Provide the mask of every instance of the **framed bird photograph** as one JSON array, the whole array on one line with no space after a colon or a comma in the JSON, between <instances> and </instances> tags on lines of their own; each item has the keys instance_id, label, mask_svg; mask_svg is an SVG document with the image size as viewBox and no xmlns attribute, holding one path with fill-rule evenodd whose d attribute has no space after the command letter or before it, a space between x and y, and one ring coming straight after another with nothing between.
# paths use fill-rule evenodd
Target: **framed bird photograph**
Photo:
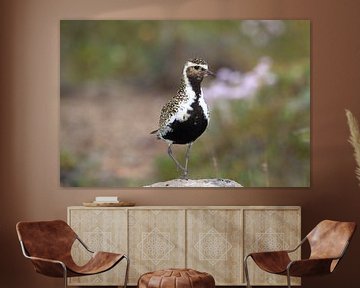
<instances>
[{"instance_id":1,"label":"framed bird photograph","mask_svg":"<svg viewBox=\"0 0 360 288\"><path fill-rule=\"evenodd\" d=\"M231 183L231 187L310 187L310 181L310 24L310 20L60 20L60 182L62 187L161 187L160 183L177 180L184 181L203 181L205 187L214 182Z\"/></svg>"}]
</instances>

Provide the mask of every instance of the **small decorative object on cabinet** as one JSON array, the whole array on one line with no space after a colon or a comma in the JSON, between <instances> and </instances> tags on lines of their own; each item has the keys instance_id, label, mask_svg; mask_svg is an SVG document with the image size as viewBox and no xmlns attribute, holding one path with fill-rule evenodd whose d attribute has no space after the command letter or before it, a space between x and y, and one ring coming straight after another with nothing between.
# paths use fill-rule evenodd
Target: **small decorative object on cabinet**
<instances>
[{"instance_id":1,"label":"small decorative object on cabinet","mask_svg":"<svg viewBox=\"0 0 360 288\"><path fill-rule=\"evenodd\" d=\"M293 250L268 251L251 253L246 256L244 260L244 267L247 284L247 287L251 288L250 281L248 275L247 260L250 256L258 266L263 270L270 273L287 276L287 282L288 288L291 288L291 280L290 276L302 277L328 274L332 273L343 256L348 246L356 227L355 222L341 222L328 220L324 220L317 225ZM304 244L307 240L311 249L311 253L309 259L291 260L289 253L294 252Z\"/></svg>"},{"instance_id":2,"label":"small decorative object on cabinet","mask_svg":"<svg viewBox=\"0 0 360 288\"><path fill-rule=\"evenodd\" d=\"M79 207L68 207L68 222L79 235L97 249L112 251L125 251L131 260L129 272L129 285L136 285L138 280L141 275L148 272L171 268L188 268L209 273L215 278L216 285L225 285L229 286L246 285L243 273L243 259L245 255L252 251L288 249L295 246L301 239L301 208L297 206L162 206L108 207ZM119 265L111 271L95 276L72 278L70 284L75 285L117 285L117 275L123 275L124 266ZM251 282L257 285L286 285L282 276L265 274L262 270L253 268L250 275ZM72 252L77 261L85 261L83 251L75 245ZM293 284L300 284L300 280L296 279ZM298 250L295 257L300 257L300 250Z\"/></svg>"}]
</instances>

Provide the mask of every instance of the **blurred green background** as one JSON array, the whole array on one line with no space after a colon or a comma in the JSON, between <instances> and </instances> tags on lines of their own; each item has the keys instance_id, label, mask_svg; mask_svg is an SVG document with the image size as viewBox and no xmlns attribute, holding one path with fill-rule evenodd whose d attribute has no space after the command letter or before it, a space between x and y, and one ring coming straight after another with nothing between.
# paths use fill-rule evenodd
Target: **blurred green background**
<instances>
[{"instance_id":1,"label":"blurred green background","mask_svg":"<svg viewBox=\"0 0 360 288\"><path fill-rule=\"evenodd\" d=\"M193 144L189 166L189 178L229 178L246 187L306 187L310 185L310 21L302 20L158 21L126 21L62 20L60 24L61 43L60 96L61 115L60 148L60 178L62 186L89 187L133 187L146 185L179 177L180 173L167 154L167 144L148 133L157 128L161 108L177 91L184 63L190 58L199 57L207 61L211 70L218 74L215 79L205 79L203 83L204 95L211 112L211 119L207 131ZM185 146L177 145L174 154L181 162L184 156Z\"/></svg>"}]
</instances>

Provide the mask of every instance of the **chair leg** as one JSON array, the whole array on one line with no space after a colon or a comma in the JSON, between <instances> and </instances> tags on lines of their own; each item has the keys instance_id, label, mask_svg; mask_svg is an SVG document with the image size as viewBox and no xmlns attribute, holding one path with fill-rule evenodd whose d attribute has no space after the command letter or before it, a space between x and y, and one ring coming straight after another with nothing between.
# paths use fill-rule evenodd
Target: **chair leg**
<instances>
[{"instance_id":1,"label":"chair leg","mask_svg":"<svg viewBox=\"0 0 360 288\"><path fill-rule=\"evenodd\" d=\"M244 259L244 270L245 276L247 287L247 288L251 288L249 277L248 269L247 260L250 255L247 255Z\"/></svg>"},{"instance_id":2,"label":"chair leg","mask_svg":"<svg viewBox=\"0 0 360 288\"><path fill-rule=\"evenodd\" d=\"M123 257L126 259L126 270L125 275L124 284L123 288L127 288L127 284L128 280L129 269L130 259L126 256Z\"/></svg>"},{"instance_id":3,"label":"chair leg","mask_svg":"<svg viewBox=\"0 0 360 288\"><path fill-rule=\"evenodd\" d=\"M289 269L287 269L287 280L288 288L291 288L291 281Z\"/></svg>"},{"instance_id":4,"label":"chair leg","mask_svg":"<svg viewBox=\"0 0 360 288\"><path fill-rule=\"evenodd\" d=\"M63 268L64 272L63 275L64 275L63 279L64 277L64 287L67 288L68 287L67 282L67 269L65 265L63 264L61 264Z\"/></svg>"}]
</instances>

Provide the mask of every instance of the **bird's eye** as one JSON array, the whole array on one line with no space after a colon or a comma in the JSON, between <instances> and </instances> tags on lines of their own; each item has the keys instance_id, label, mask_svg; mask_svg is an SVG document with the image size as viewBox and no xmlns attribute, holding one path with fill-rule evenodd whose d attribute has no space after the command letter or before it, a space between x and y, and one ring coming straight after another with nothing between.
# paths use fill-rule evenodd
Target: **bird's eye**
<instances>
[{"instance_id":1,"label":"bird's eye","mask_svg":"<svg viewBox=\"0 0 360 288\"><path fill-rule=\"evenodd\" d=\"M194 66L195 69L198 70L200 69L200 66Z\"/></svg>"}]
</instances>

